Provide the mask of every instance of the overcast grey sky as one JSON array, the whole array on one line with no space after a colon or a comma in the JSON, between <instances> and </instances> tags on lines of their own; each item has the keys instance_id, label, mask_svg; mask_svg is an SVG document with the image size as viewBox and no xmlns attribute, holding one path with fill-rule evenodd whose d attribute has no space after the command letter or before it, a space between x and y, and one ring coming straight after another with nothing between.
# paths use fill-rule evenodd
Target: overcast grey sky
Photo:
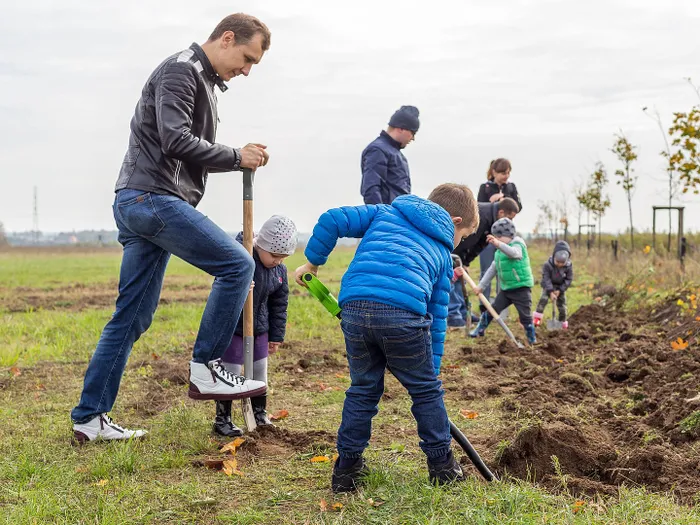
<instances>
[{"instance_id":1,"label":"overcast grey sky","mask_svg":"<svg viewBox=\"0 0 700 525\"><path fill-rule=\"evenodd\" d=\"M633 205L638 228L651 227L651 204L664 204L663 142L656 124L642 113L642 106L657 107L667 128L674 111L687 111L699 99L683 77L700 78L700 51L697 40L700 6L698 0L499 0L382 2L361 0L346 2L270 0L258 2L131 0L108 2L31 0L4 3L0 27L0 219L11 232L32 229L32 187L39 187L39 227L45 231L115 228L111 212L113 189L128 138L128 125L145 79L162 59L196 41L202 43L221 18L238 10L258 16L272 29L272 48L248 78L235 78L219 100L219 142L235 146L257 141L268 144L272 162L256 176L256 223L277 212L291 216L301 230L309 231L319 214L333 206L361 204L359 160L362 149L384 128L392 112L404 103L419 106L422 126L416 141L405 150L411 169L414 192L424 197L437 184L449 181L466 183L476 192L491 159L502 155L513 161L512 181L517 184L525 207L517 222L521 231L531 231L538 214L537 202L567 194L574 209L573 187L601 159L612 175L617 166L609 149L619 128L639 147L639 188ZM228 231L241 228L241 174L212 174L200 209ZM611 185L612 208L604 220L602 228L614 231L627 227L627 208L621 188ZM700 230L700 203L688 198L686 226Z\"/></svg>"}]
</instances>

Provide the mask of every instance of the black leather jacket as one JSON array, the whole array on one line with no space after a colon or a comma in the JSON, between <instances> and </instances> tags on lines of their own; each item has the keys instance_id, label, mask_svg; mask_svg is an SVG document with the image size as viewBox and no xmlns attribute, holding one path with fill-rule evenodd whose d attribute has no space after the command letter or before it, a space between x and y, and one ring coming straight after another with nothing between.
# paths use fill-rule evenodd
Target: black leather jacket
<instances>
[{"instance_id":1,"label":"black leather jacket","mask_svg":"<svg viewBox=\"0 0 700 525\"><path fill-rule=\"evenodd\" d=\"M487 237L491 232L491 228L494 222L498 220L498 202L490 203L478 202L479 214L479 225L477 231L463 239L452 253L459 255L464 266L468 266L483 250L488 245Z\"/></svg>"},{"instance_id":2,"label":"black leather jacket","mask_svg":"<svg viewBox=\"0 0 700 525\"><path fill-rule=\"evenodd\" d=\"M217 75L201 47L196 42L187 49L168 58L156 68L145 84L130 125L131 130L128 148L121 167L115 190L127 188L174 195L195 206L199 203L204 193L208 172L240 170L241 156L239 150L214 142L218 122L215 84L223 93L227 88L222 79Z\"/></svg>"}]
</instances>

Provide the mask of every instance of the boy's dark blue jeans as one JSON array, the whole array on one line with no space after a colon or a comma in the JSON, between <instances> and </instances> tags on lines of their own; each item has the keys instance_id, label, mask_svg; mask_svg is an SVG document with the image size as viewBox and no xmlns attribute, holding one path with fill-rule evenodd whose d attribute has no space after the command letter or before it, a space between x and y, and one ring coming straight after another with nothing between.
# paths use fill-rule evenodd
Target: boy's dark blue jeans
<instances>
[{"instance_id":1,"label":"boy's dark blue jeans","mask_svg":"<svg viewBox=\"0 0 700 525\"><path fill-rule=\"evenodd\" d=\"M353 301L343 305L341 326L344 333L352 386L347 391L343 409L342 420L337 439L337 447L340 457L348 459L359 458L369 443L372 418L377 414L379 401L384 391L384 369L388 368L408 391L413 401L412 410L421 440L420 446L430 460L446 456L450 449L451 439L448 417L443 400L443 391L434 371L430 328L431 318L391 306L369 301Z\"/></svg>"}]
</instances>

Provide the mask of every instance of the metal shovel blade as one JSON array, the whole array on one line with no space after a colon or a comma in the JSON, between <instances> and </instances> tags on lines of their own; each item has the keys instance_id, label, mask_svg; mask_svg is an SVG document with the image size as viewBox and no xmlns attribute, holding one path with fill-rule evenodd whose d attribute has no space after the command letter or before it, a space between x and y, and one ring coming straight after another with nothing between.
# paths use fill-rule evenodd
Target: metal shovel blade
<instances>
[{"instance_id":1,"label":"metal shovel blade","mask_svg":"<svg viewBox=\"0 0 700 525\"><path fill-rule=\"evenodd\" d=\"M556 318L556 314L554 306L554 302L552 302L552 319L548 320L547 323L547 330L552 331L560 330L564 327L562 327L562 322L557 320Z\"/></svg>"},{"instance_id":2,"label":"metal shovel blade","mask_svg":"<svg viewBox=\"0 0 700 525\"><path fill-rule=\"evenodd\" d=\"M547 323L547 330L553 331L556 330L561 330L562 328L562 322L552 319L554 320L549 320Z\"/></svg>"}]
</instances>

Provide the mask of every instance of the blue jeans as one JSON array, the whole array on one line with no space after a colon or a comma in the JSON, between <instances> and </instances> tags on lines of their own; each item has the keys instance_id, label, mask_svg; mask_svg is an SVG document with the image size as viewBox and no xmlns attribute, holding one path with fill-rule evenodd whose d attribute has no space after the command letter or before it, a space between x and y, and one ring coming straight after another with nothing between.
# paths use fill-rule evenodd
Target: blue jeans
<instances>
[{"instance_id":1,"label":"blue jeans","mask_svg":"<svg viewBox=\"0 0 700 525\"><path fill-rule=\"evenodd\" d=\"M350 459L360 457L370 441L372 418L378 413L378 404L384 391L384 375L387 367L408 391L413 401L411 410L416 421L421 447L429 459L444 456L450 449L451 438L448 418L443 399L442 383L436 377L433 364L430 326L431 318L386 305L368 301L353 301L343 305L341 326L344 333L351 380L351 385L347 391L342 414L342 420L337 439L337 448L340 456Z\"/></svg>"},{"instance_id":2,"label":"blue jeans","mask_svg":"<svg viewBox=\"0 0 700 525\"><path fill-rule=\"evenodd\" d=\"M117 192L113 210L119 233L118 240L123 246L118 298L115 311L102 333L85 375L83 391L78 406L72 410L71 417L75 423L85 423L97 415L111 410L117 395L125 366L133 345L150 326L158 303L166 267L171 253L215 277L211 292L207 301L193 351L193 361L200 363L206 363L221 356L230 343L253 277L254 262L243 246L188 203L175 196L148 193L140 190L125 189Z\"/></svg>"},{"instance_id":3,"label":"blue jeans","mask_svg":"<svg viewBox=\"0 0 700 525\"><path fill-rule=\"evenodd\" d=\"M461 285L459 281L452 283L449 298L447 324L451 327L461 327L465 326L468 311L466 302L463 294Z\"/></svg>"}]
</instances>

